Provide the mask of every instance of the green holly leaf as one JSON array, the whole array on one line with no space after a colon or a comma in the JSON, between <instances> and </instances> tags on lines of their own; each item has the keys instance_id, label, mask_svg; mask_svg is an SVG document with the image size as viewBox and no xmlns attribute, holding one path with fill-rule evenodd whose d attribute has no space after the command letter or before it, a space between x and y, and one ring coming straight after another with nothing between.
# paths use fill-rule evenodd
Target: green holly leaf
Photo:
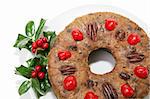
<instances>
[{"instance_id":1,"label":"green holly leaf","mask_svg":"<svg viewBox=\"0 0 150 99\"><path fill-rule=\"evenodd\" d=\"M45 92L46 92L50 91L51 87L51 86L48 79L48 73L46 73L44 81L41 82L41 89Z\"/></svg>"},{"instance_id":2,"label":"green holly leaf","mask_svg":"<svg viewBox=\"0 0 150 99\"><path fill-rule=\"evenodd\" d=\"M25 48L29 50L30 48L29 47L31 44L31 39L26 37L27 36L25 36L21 34L19 34L15 44L14 43L14 47L15 47L20 49Z\"/></svg>"},{"instance_id":3,"label":"green holly leaf","mask_svg":"<svg viewBox=\"0 0 150 99\"><path fill-rule=\"evenodd\" d=\"M44 37L50 38L51 36L56 35L55 32L56 31L46 31L48 32L43 32Z\"/></svg>"},{"instance_id":4,"label":"green holly leaf","mask_svg":"<svg viewBox=\"0 0 150 99\"><path fill-rule=\"evenodd\" d=\"M26 35L30 37L32 37L33 36L35 32L35 28L34 21L29 21L26 26L25 29Z\"/></svg>"},{"instance_id":5,"label":"green holly leaf","mask_svg":"<svg viewBox=\"0 0 150 99\"><path fill-rule=\"evenodd\" d=\"M27 92L31 86L31 82L27 80L28 81L24 81L21 85L18 90L19 95L21 95Z\"/></svg>"},{"instance_id":6,"label":"green holly leaf","mask_svg":"<svg viewBox=\"0 0 150 99\"><path fill-rule=\"evenodd\" d=\"M56 39L56 35L53 35L50 40L50 48L52 48Z\"/></svg>"},{"instance_id":7,"label":"green holly leaf","mask_svg":"<svg viewBox=\"0 0 150 99\"><path fill-rule=\"evenodd\" d=\"M41 89L39 80L36 78L35 79L31 79L32 83L32 87L41 95L42 95L42 96L46 94L42 89Z\"/></svg>"},{"instance_id":8,"label":"green holly leaf","mask_svg":"<svg viewBox=\"0 0 150 99\"><path fill-rule=\"evenodd\" d=\"M43 33L46 38L47 36L50 46L50 48L52 48L56 38L56 33L52 31L48 31Z\"/></svg>"},{"instance_id":9,"label":"green holly leaf","mask_svg":"<svg viewBox=\"0 0 150 99\"><path fill-rule=\"evenodd\" d=\"M28 65L28 67L33 68L37 65L39 65L39 61L41 60L36 57L35 57L33 58L32 58L26 61L26 62Z\"/></svg>"},{"instance_id":10,"label":"green holly leaf","mask_svg":"<svg viewBox=\"0 0 150 99\"><path fill-rule=\"evenodd\" d=\"M39 98L43 95L40 95L38 91L33 87L32 88L37 98L37 99L41 99Z\"/></svg>"},{"instance_id":11,"label":"green holly leaf","mask_svg":"<svg viewBox=\"0 0 150 99\"><path fill-rule=\"evenodd\" d=\"M47 66L48 62L48 59L47 58L40 55L37 56L26 61L26 62L28 66L28 67L33 68L37 65L46 66Z\"/></svg>"},{"instance_id":12,"label":"green holly leaf","mask_svg":"<svg viewBox=\"0 0 150 99\"><path fill-rule=\"evenodd\" d=\"M48 62L48 58L41 56L40 57L40 64L43 66L47 66Z\"/></svg>"},{"instance_id":13,"label":"green holly leaf","mask_svg":"<svg viewBox=\"0 0 150 99\"><path fill-rule=\"evenodd\" d=\"M46 22L46 20L42 19L41 18L40 23L36 32L35 37L35 41L39 38L41 33L43 33L43 29Z\"/></svg>"},{"instance_id":14,"label":"green holly leaf","mask_svg":"<svg viewBox=\"0 0 150 99\"><path fill-rule=\"evenodd\" d=\"M49 50L47 49L45 50L37 50L37 55L45 57L47 57L47 56L49 52Z\"/></svg>"},{"instance_id":15,"label":"green holly leaf","mask_svg":"<svg viewBox=\"0 0 150 99\"><path fill-rule=\"evenodd\" d=\"M31 76L32 69L30 68L24 67L26 66L21 65L21 66L16 68L15 74L23 76L29 79Z\"/></svg>"},{"instance_id":16,"label":"green holly leaf","mask_svg":"<svg viewBox=\"0 0 150 99\"><path fill-rule=\"evenodd\" d=\"M33 58L29 59L26 61L26 62L29 67L32 62Z\"/></svg>"}]
</instances>

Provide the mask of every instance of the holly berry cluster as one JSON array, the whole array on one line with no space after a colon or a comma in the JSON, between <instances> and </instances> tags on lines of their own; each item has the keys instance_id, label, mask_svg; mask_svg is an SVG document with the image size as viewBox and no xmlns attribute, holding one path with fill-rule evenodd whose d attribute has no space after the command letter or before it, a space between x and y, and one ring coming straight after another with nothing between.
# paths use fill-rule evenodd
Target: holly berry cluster
<instances>
[{"instance_id":1,"label":"holly berry cluster","mask_svg":"<svg viewBox=\"0 0 150 99\"><path fill-rule=\"evenodd\" d=\"M51 47L53 44L55 40L56 36L55 32L49 31L44 31L44 28L46 21L47 20L41 19L40 23L36 31L34 21L29 21L26 26L25 29L25 35L19 34L18 35L17 39L14 45L14 47L18 48L19 50L26 49L36 55L33 55L33 57L26 61L27 65L26 66L22 65L21 65L17 67L16 68L15 74L20 75L26 78L27 79L23 82L22 83L19 88L18 91L19 94L22 95L27 92L30 88L34 89L35 95L36 95L38 99L42 96L43 96L49 91L50 91L51 86L49 81L48 78L47 65L48 67L48 60L47 56L49 52Z\"/></svg>"},{"instance_id":2,"label":"holly berry cluster","mask_svg":"<svg viewBox=\"0 0 150 99\"><path fill-rule=\"evenodd\" d=\"M48 49L49 46L48 41L46 37L42 37L44 38L41 38L32 43L32 53L35 53L37 50L37 48Z\"/></svg>"},{"instance_id":3,"label":"holly berry cluster","mask_svg":"<svg viewBox=\"0 0 150 99\"><path fill-rule=\"evenodd\" d=\"M45 74L45 73L40 70L42 70L42 66L38 65L36 67L35 65L35 70L32 71L31 76L32 78L36 78L37 77L42 80L43 78L44 80Z\"/></svg>"}]
</instances>

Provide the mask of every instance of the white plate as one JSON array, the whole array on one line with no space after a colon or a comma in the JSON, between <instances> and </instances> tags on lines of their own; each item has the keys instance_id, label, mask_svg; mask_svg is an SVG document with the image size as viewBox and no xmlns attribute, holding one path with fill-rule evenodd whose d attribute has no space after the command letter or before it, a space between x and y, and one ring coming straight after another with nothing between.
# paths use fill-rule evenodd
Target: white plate
<instances>
[{"instance_id":1,"label":"white plate","mask_svg":"<svg viewBox=\"0 0 150 99\"><path fill-rule=\"evenodd\" d=\"M55 30L57 34L65 28L65 26L66 26L70 23L77 17L90 13L97 12L114 12L122 15L126 17L127 17L135 22L141 27L148 33L148 28L146 24L145 24L135 16L131 14L127 11L124 10L120 8L112 7L114 6L102 5L85 5L87 6L83 6L72 9L61 14L51 20L48 20L46 24L47 28L47 30ZM112 64L114 64L114 62L109 63L109 62L104 61L104 62L101 63L105 65L109 65L109 66L99 69L100 68L95 69L100 72L107 71L111 70L113 68ZM30 89L29 92L24 95L19 98L21 99L36 99L36 98L32 89ZM53 92L49 92L46 96L41 97L41 99L56 99L55 94L54 96ZM98 57L99 59L103 58L108 60L111 58L107 57L110 54L106 54L105 52L100 54L106 56L106 58L102 57ZM95 64L98 68L97 64L94 63L94 66ZM148 95L147 97L144 99L148 99ZM20 82L21 81L17 82L20 83Z\"/></svg>"}]
</instances>

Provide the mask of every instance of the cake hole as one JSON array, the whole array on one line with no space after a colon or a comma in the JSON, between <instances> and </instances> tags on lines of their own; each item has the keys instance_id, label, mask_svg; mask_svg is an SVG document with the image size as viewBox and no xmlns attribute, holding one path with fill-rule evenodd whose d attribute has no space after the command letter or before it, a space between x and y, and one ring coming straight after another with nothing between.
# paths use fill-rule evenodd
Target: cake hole
<instances>
[{"instance_id":1,"label":"cake hole","mask_svg":"<svg viewBox=\"0 0 150 99\"><path fill-rule=\"evenodd\" d=\"M97 50L96 50L90 53L88 60L91 72L95 74L105 74L110 72L114 69L115 65L116 62L114 57L112 55L109 50L105 49L99 49Z\"/></svg>"}]
</instances>

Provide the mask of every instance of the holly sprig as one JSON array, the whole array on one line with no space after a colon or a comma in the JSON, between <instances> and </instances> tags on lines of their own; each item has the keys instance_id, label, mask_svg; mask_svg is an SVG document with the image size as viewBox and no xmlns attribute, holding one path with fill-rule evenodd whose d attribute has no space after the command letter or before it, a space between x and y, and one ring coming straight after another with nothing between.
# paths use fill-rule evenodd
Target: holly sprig
<instances>
[{"instance_id":1,"label":"holly sprig","mask_svg":"<svg viewBox=\"0 0 150 99\"><path fill-rule=\"evenodd\" d=\"M26 24L25 31L25 35L19 33L16 41L14 45L14 47L15 47L21 50L22 48L26 49L32 53L34 57L26 61L27 66L22 65L18 67L15 68L15 73L16 75L20 75L26 78L27 80L24 81L20 86L18 90L18 92L21 96L22 95L28 91L31 87L33 89L38 99L39 98L45 95L51 89L51 85L48 79L48 71L47 73L48 60L47 56L49 52L52 47L55 40L56 36L55 32L51 31L44 31L44 29L46 21L45 19L41 19L39 25L36 31L34 21L30 21ZM42 40L43 38L46 39L47 46L43 48L44 47L39 47L38 44L37 45L36 52L33 53L33 43L37 43L37 42L38 40ZM41 68L40 71L36 71L36 67L38 66ZM34 71L34 75L33 73Z\"/></svg>"}]
</instances>

